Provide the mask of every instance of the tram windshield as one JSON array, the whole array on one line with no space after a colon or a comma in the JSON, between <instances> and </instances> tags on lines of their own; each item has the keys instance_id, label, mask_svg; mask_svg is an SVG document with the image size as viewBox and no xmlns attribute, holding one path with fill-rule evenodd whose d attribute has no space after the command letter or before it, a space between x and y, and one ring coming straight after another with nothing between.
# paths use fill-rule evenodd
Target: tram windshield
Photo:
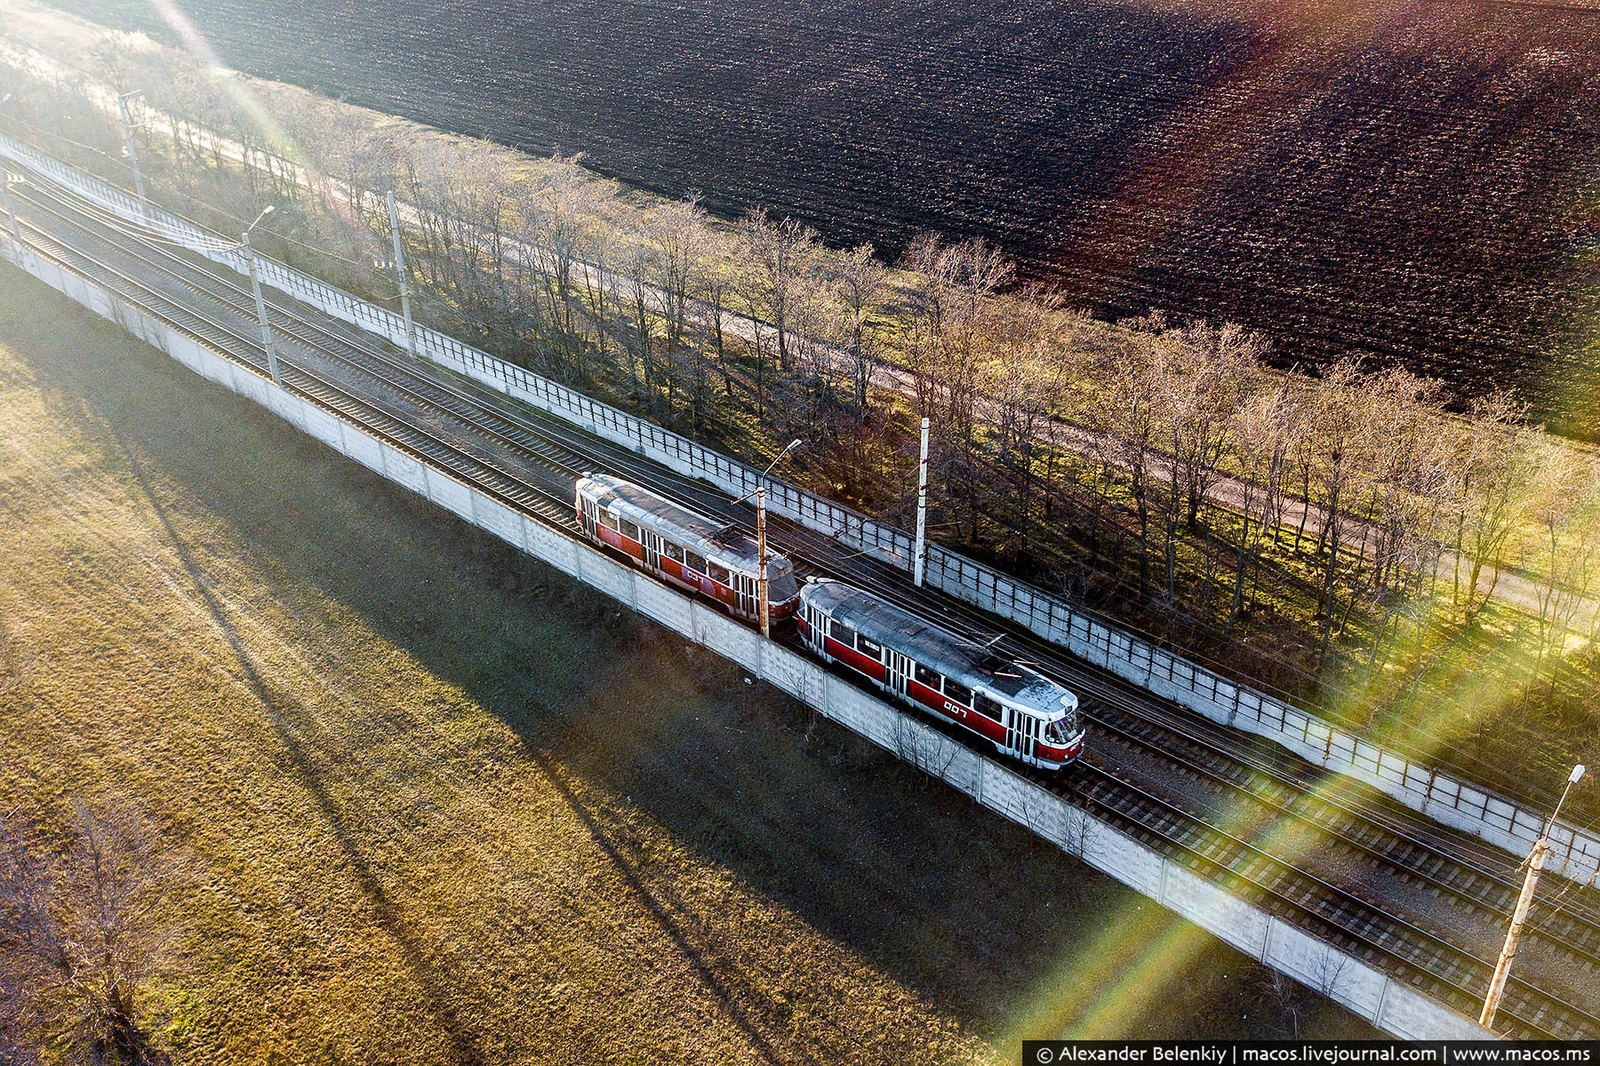
<instances>
[{"instance_id":1,"label":"tram windshield","mask_svg":"<svg viewBox=\"0 0 1600 1066\"><path fill-rule=\"evenodd\" d=\"M799 588L794 575L792 563L787 559L780 556L768 559L769 596L773 602L783 602L798 596Z\"/></svg>"},{"instance_id":2,"label":"tram windshield","mask_svg":"<svg viewBox=\"0 0 1600 1066\"><path fill-rule=\"evenodd\" d=\"M1076 713L1048 723L1045 727L1045 736L1046 742L1059 745L1067 743L1076 729Z\"/></svg>"}]
</instances>

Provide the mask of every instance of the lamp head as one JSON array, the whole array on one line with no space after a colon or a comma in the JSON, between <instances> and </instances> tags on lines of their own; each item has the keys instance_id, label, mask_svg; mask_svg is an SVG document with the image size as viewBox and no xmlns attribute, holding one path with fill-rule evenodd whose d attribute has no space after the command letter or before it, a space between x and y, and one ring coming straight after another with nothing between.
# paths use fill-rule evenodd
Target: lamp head
<instances>
[{"instance_id":1,"label":"lamp head","mask_svg":"<svg viewBox=\"0 0 1600 1066\"><path fill-rule=\"evenodd\" d=\"M256 217L245 229L243 235L243 239L247 242L251 232L266 216L274 212L276 208L274 204L269 204L260 211Z\"/></svg>"},{"instance_id":2,"label":"lamp head","mask_svg":"<svg viewBox=\"0 0 1600 1066\"><path fill-rule=\"evenodd\" d=\"M1585 764L1578 764L1574 766L1569 777L1569 784L1575 784L1584 776L1586 769Z\"/></svg>"}]
</instances>

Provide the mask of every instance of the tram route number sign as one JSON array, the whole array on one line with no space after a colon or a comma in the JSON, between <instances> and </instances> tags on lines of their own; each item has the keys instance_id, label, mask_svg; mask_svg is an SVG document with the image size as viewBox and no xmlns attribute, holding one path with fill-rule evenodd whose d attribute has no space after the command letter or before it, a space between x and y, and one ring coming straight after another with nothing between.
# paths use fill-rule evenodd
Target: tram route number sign
<instances>
[{"instance_id":1,"label":"tram route number sign","mask_svg":"<svg viewBox=\"0 0 1600 1066\"><path fill-rule=\"evenodd\" d=\"M1148 1041L1106 1041L1024 1040L1020 1062L1025 1066L1092 1066L1096 1064L1150 1064L1162 1066L1403 1066L1600 1066L1600 1041L1543 1042L1529 1041L1289 1041L1231 1040Z\"/></svg>"}]
</instances>

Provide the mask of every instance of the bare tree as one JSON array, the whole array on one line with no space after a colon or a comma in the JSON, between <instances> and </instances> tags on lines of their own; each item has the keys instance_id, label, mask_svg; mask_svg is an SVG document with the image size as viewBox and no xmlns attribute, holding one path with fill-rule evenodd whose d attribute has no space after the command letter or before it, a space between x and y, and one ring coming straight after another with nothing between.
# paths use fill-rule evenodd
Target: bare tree
<instances>
[{"instance_id":1,"label":"bare tree","mask_svg":"<svg viewBox=\"0 0 1600 1066\"><path fill-rule=\"evenodd\" d=\"M1346 992L1347 978L1353 959L1343 952L1325 944L1326 949L1318 957L1312 968L1311 979L1312 987L1323 996L1341 1003Z\"/></svg>"},{"instance_id":2,"label":"bare tree","mask_svg":"<svg viewBox=\"0 0 1600 1066\"><path fill-rule=\"evenodd\" d=\"M583 269L581 258L585 250L587 228L606 218L616 191L611 183L588 179L580 168L581 155L563 157L558 154L551 160L551 172L534 197L525 202L524 208L543 262L544 272L550 286L551 317L569 334L573 333L574 271Z\"/></svg>"},{"instance_id":3,"label":"bare tree","mask_svg":"<svg viewBox=\"0 0 1600 1066\"><path fill-rule=\"evenodd\" d=\"M942 781L962 749L955 743L900 711L896 716L892 740L894 754L901 760Z\"/></svg>"},{"instance_id":4,"label":"bare tree","mask_svg":"<svg viewBox=\"0 0 1600 1066\"><path fill-rule=\"evenodd\" d=\"M1238 538L1232 597L1227 624L1230 633L1243 607L1247 573L1258 556L1265 536L1279 523L1283 498L1283 488L1296 421L1296 410L1287 382L1281 382L1256 394L1234 413L1228 440L1238 473L1240 533Z\"/></svg>"},{"instance_id":5,"label":"bare tree","mask_svg":"<svg viewBox=\"0 0 1600 1066\"><path fill-rule=\"evenodd\" d=\"M761 286L765 313L776 332L778 364L782 371L790 370L793 339L791 335L791 311L803 279L812 271L819 248L819 235L815 230L792 218L773 223L765 209L748 211L738 222L737 233L744 247L744 259L756 269Z\"/></svg>"},{"instance_id":6,"label":"bare tree","mask_svg":"<svg viewBox=\"0 0 1600 1066\"><path fill-rule=\"evenodd\" d=\"M1538 472L1538 455L1531 434L1516 428L1526 414L1524 406L1503 395L1475 403L1460 464L1452 581L1452 606L1463 621L1474 619L1493 595L1501 574L1501 558L1511 534L1525 517L1530 501L1532 483ZM1483 580L1485 568L1492 572L1486 586Z\"/></svg>"},{"instance_id":7,"label":"bare tree","mask_svg":"<svg viewBox=\"0 0 1600 1066\"><path fill-rule=\"evenodd\" d=\"M1321 600L1322 634L1318 662L1326 660L1335 625L1335 597L1341 568L1346 499L1352 479L1362 467L1355 453L1362 427L1361 415L1358 407L1360 371L1353 363L1341 362L1330 369L1319 382L1313 396L1311 426L1319 451L1316 470L1322 518L1319 548L1327 550L1327 561L1323 572Z\"/></svg>"},{"instance_id":8,"label":"bare tree","mask_svg":"<svg viewBox=\"0 0 1600 1066\"><path fill-rule=\"evenodd\" d=\"M949 261L943 254L943 247L938 235L925 232L915 237L908 246L901 264L912 280L905 299L902 349L913 378L918 412L923 417L934 417L947 307L950 301Z\"/></svg>"},{"instance_id":9,"label":"bare tree","mask_svg":"<svg viewBox=\"0 0 1600 1066\"><path fill-rule=\"evenodd\" d=\"M993 486L993 507L1010 515L1009 525L1015 534L1017 553L1029 549L1035 505L1043 491L1039 474L1040 454L1049 452L1049 414L1059 399L1071 364L1056 321L1063 304L1060 294L1031 286L1017 299L1003 301L991 324L996 356L987 363L981 378L989 415L997 431L998 461L1007 479Z\"/></svg>"},{"instance_id":10,"label":"bare tree","mask_svg":"<svg viewBox=\"0 0 1600 1066\"><path fill-rule=\"evenodd\" d=\"M731 400L733 396L733 378L728 364L727 333L729 302L733 295L734 263L729 240L719 231L707 228L695 265L692 293L700 308L696 320L702 334L702 345L712 350L722 379L724 395Z\"/></svg>"},{"instance_id":11,"label":"bare tree","mask_svg":"<svg viewBox=\"0 0 1600 1066\"><path fill-rule=\"evenodd\" d=\"M62 1042L88 1061L136 1064L164 1061L148 1036L149 1010L145 995L150 981L174 969L176 930L162 921L158 905L182 870L160 850L154 833L132 810L114 806L98 813L78 801L69 838L63 848L10 819L0 826L0 983L21 991L9 1005L18 1011L17 1028L39 1044Z\"/></svg>"},{"instance_id":12,"label":"bare tree","mask_svg":"<svg viewBox=\"0 0 1600 1066\"><path fill-rule=\"evenodd\" d=\"M669 202L648 213L643 234L651 250L650 264L653 268L653 280L658 293L668 358L673 360L682 346L687 329L690 291L695 278L695 268L704 250L704 236L707 230L705 212L700 208L697 198Z\"/></svg>"},{"instance_id":13,"label":"bare tree","mask_svg":"<svg viewBox=\"0 0 1600 1066\"><path fill-rule=\"evenodd\" d=\"M883 299L887 286L885 266L875 257L872 244L861 244L832 260L829 277L843 311L843 320L846 336L846 352L856 407L862 413L866 413L873 375L878 359L879 337L871 318Z\"/></svg>"},{"instance_id":14,"label":"bare tree","mask_svg":"<svg viewBox=\"0 0 1600 1066\"><path fill-rule=\"evenodd\" d=\"M1139 596L1146 594L1150 577L1150 530L1157 469L1155 445L1160 426L1160 384L1164 368L1149 346L1135 343L1117 347L1102 364L1106 387L1100 402L1090 414L1090 424L1096 432L1094 446L1101 454L1105 472L1103 492L1118 481L1126 482L1133 504L1139 539Z\"/></svg>"},{"instance_id":15,"label":"bare tree","mask_svg":"<svg viewBox=\"0 0 1600 1066\"><path fill-rule=\"evenodd\" d=\"M1539 539L1536 596L1537 647L1531 686L1537 685L1548 662L1560 663L1577 611L1589 595L1600 559L1600 481L1590 465L1559 445L1548 445L1541 480L1545 492L1533 511L1539 527ZM1555 689L1557 670L1551 666L1550 688Z\"/></svg>"},{"instance_id":16,"label":"bare tree","mask_svg":"<svg viewBox=\"0 0 1600 1066\"><path fill-rule=\"evenodd\" d=\"M1292 1036L1299 1037L1300 1014L1305 1010L1307 994L1305 986L1280 970L1264 965L1260 984L1262 989L1291 1020Z\"/></svg>"}]
</instances>

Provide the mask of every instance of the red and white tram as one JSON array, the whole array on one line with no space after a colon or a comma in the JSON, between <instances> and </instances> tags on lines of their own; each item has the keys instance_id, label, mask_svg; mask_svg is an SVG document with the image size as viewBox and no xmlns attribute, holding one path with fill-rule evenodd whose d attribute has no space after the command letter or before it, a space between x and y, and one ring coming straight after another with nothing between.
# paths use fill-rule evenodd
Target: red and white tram
<instances>
[{"instance_id":1,"label":"red and white tram","mask_svg":"<svg viewBox=\"0 0 1600 1066\"><path fill-rule=\"evenodd\" d=\"M717 601L737 617L753 622L759 619L757 542L750 535L685 509L643 487L613 476L592 474L577 479L575 498L578 519L587 538L627 554L639 567L677 585ZM774 623L792 616L799 601L799 590L791 562L769 550L767 562L769 613Z\"/></svg>"},{"instance_id":2,"label":"red and white tram","mask_svg":"<svg viewBox=\"0 0 1600 1066\"><path fill-rule=\"evenodd\" d=\"M1057 769L1081 754L1085 732L1079 717L1077 696L1037 672L1005 660L983 647L935 626L864 591L835 580L813 578L801 591L797 627L805 645L826 661L842 663L901 699L927 708L992 741L1002 753L1047 769Z\"/></svg>"}]
</instances>

